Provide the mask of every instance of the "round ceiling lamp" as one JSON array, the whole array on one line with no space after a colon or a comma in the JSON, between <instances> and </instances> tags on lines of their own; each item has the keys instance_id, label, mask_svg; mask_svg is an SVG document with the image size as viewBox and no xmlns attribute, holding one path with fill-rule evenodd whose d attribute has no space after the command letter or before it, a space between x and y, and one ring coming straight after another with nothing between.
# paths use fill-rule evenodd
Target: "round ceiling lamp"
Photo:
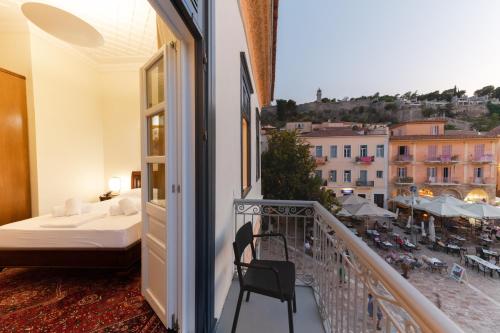
<instances>
[{"instance_id":1,"label":"round ceiling lamp","mask_svg":"<svg viewBox=\"0 0 500 333\"><path fill-rule=\"evenodd\" d=\"M41 29L59 39L72 44L85 47L98 47L104 43L103 37L93 26L76 16L70 13L55 7L45 4L32 2L28 2L21 5L22 12L30 21Z\"/></svg>"}]
</instances>

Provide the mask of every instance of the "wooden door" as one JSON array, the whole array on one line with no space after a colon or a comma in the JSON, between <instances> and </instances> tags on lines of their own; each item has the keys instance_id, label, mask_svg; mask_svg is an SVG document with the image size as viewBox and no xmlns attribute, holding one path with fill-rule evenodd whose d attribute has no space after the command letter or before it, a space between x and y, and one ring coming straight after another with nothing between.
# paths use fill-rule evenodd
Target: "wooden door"
<instances>
[{"instance_id":1,"label":"wooden door","mask_svg":"<svg viewBox=\"0 0 500 333\"><path fill-rule=\"evenodd\" d=\"M24 77L0 68L0 225L24 219L31 217L30 177L29 162L27 117L26 94L26 81Z\"/></svg>"}]
</instances>

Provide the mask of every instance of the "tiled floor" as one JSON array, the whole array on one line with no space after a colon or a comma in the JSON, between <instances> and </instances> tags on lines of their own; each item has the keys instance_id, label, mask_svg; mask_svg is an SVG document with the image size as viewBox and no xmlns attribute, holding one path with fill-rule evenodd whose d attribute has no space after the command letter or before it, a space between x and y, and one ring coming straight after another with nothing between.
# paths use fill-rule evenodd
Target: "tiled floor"
<instances>
[{"instance_id":1,"label":"tiled floor","mask_svg":"<svg viewBox=\"0 0 500 333\"><path fill-rule=\"evenodd\" d=\"M252 333L259 332L261 333L288 332L288 322L287 307L286 303L281 303L279 300L259 295L252 294L249 303L243 301L240 313L237 330L238 333ZM322 323L314 297L312 289L308 287L297 287L297 312L294 316L294 326L295 332L318 333L324 333L324 329ZM231 332L232 324L238 298L239 288L237 281L233 281L223 309L221 317L218 322L216 333L222 333Z\"/></svg>"}]
</instances>

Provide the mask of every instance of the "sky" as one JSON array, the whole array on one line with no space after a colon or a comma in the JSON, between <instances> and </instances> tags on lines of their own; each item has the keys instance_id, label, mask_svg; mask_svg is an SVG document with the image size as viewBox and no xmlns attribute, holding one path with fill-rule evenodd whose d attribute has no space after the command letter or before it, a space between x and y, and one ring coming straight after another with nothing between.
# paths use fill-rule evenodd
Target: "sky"
<instances>
[{"instance_id":1,"label":"sky","mask_svg":"<svg viewBox=\"0 0 500 333\"><path fill-rule=\"evenodd\" d=\"M322 88L323 97L333 98L354 97L365 95L403 93L416 90L421 93L452 88L455 84L460 89L465 89L468 95L473 95L474 91L486 85L500 86L500 1L496 0L280 0L279 8L275 99L292 99L300 103L315 100L317 88Z\"/></svg>"}]
</instances>

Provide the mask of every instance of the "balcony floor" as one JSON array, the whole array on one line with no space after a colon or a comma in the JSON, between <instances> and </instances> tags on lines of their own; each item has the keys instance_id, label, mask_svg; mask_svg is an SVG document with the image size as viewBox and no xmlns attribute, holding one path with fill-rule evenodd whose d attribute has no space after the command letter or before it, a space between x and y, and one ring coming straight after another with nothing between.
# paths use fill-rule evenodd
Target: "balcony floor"
<instances>
[{"instance_id":1,"label":"balcony floor","mask_svg":"<svg viewBox=\"0 0 500 333\"><path fill-rule=\"evenodd\" d=\"M255 294L251 294L250 302L246 303L243 299L237 329L237 333L272 332L288 332L288 319L286 302L282 303L277 299ZM296 286L297 300L297 312L294 316L294 332L325 333L324 328L318 310L312 289L309 287ZM224 333L231 332L232 325L238 297L239 289L238 281L234 280L232 284L224 305L221 317L218 322L216 333Z\"/></svg>"}]
</instances>

